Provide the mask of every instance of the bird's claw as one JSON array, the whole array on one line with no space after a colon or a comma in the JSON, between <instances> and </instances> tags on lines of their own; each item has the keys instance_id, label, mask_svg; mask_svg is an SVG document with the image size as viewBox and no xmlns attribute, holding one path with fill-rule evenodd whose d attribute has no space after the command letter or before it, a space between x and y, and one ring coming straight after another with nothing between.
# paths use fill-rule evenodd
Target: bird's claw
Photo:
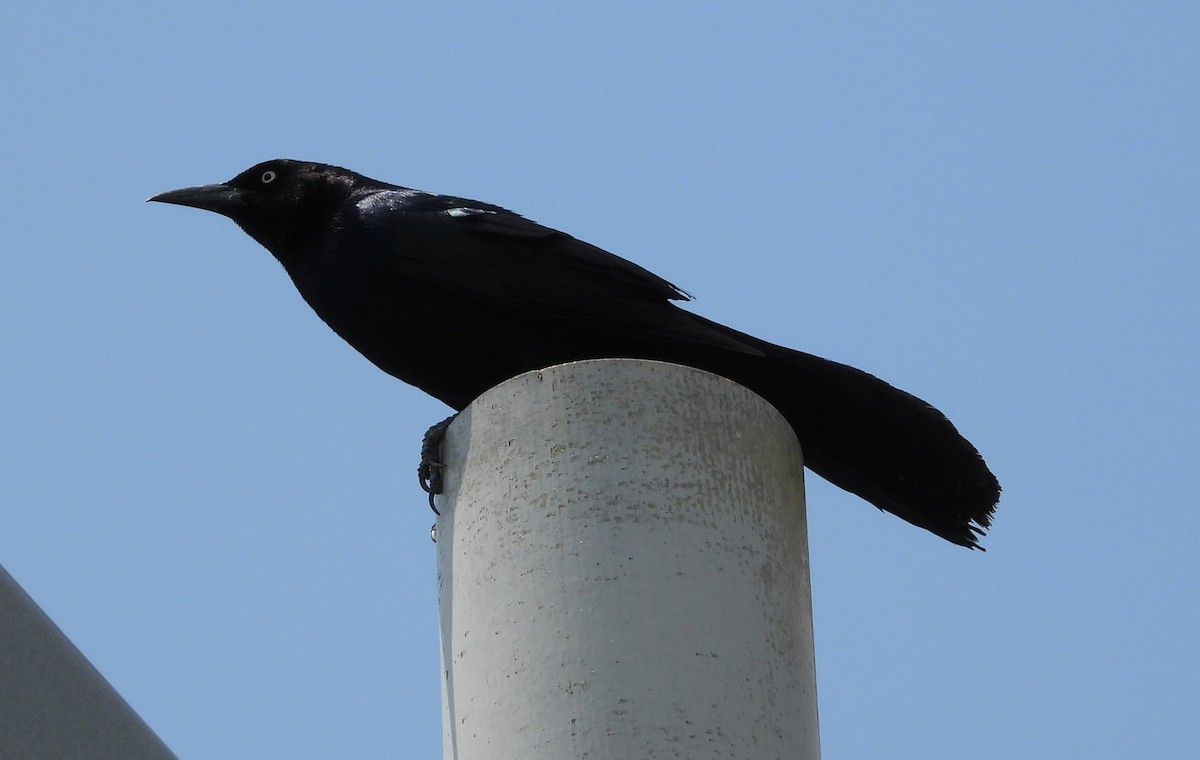
<instances>
[{"instance_id":1,"label":"bird's claw","mask_svg":"<svg viewBox=\"0 0 1200 760\"><path fill-rule=\"evenodd\" d=\"M441 515L435 504L435 496L443 492L445 463L440 461L440 450L447 429L457 415L453 415L430 427L424 435L421 446L420 461L417 472L420 486L427 493L430 507L435 514Z\"/></svg>"},{"instance_id":2,"label":"bird's claw","mask_svg":"<svg viewBox=\"0 0 1200 760\"><path fill-rule=\"evenodd\" d=\"M443 477L443 472L446 467L445 463L430 461L422 459L418 467L418 475L420 486L428 495L428 502L430 507L435 514L441 515L435 504L435 496L442 493L444 484Z\"/></svg>"},{"instance_id":3,"label":"bird's claw","mask_svg":"<svg viewBox=\"0 0 1200 760\"><path fill-rule=\"evenodd\" d=\"M418 476L420 485L423 491L432 495L440 494L442 491L442 472L445 468L447 464L441 462L422 460L418 467Z\"/></svg>"}]
</instances>

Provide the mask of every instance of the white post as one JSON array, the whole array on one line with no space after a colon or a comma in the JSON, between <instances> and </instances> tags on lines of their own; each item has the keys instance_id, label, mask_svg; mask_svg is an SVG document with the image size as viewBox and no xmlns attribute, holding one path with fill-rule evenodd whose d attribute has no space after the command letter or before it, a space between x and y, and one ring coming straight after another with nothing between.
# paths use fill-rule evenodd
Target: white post
<instances>
[{"instance_id":1,"label":"white post","mask_svg":"<svg viewBox=\"0 0 1200 760\"><path fill-rule=\"evenodd\" d=\"M516 377L484 393L450 426L443 451L447 480L436 530L442 648L444 757L450 760L626 760L637 758L812 760L820 757L801 451L789 424L763 399L728 380L691 368L642 360L599 360L562 365Z\"/></svg>"},{"instance_id":2,"label":"white post","mask_svg":"<svg viewBox=\"0 0 1200 760\"><path fill-rule=\"evenodd\" d=\"M0 571L0 759L100 760L176 760L174 755L1 566Z\"/></svg>"}]
</instances>

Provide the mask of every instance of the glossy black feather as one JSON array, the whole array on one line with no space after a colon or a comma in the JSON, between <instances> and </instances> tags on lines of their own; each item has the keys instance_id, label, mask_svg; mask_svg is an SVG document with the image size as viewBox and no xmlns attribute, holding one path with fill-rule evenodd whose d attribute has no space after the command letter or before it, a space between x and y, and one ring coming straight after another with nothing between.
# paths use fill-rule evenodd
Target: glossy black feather
<instances>
[{"instance_id":1,"label":"glossy black feather","mask_svg":"<svg viewBox=\"0 0 1200 760\"><path fill-rule=\"evenodd\" d=\"M426 193L376 181L337 167L279 159L257 165L224 184L165 193L152 199L207 209L230 217L282 262L303 297L329 326L381 369L460 410L487 388L523 372L573 360L610 357L659 359L705 369L737 381L768 399L789 420L799 437L807 465L823 477L879 507L955 543L973 548L989 524L1001 489L975 448L933 406L860 370L763 341L680 309L672 302L689 298L681 289L629 261L493 205L467 199Z\"/></svg>"}]
</instances>

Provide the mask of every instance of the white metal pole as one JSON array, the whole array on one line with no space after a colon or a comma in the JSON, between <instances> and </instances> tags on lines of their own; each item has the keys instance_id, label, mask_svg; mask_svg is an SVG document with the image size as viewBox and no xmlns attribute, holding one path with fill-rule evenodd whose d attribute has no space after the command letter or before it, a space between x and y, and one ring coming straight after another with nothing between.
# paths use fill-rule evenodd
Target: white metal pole
<instances>
[{"instance_id":1,"label":"white metal pole","mask_svg":"<svg viewBox=\"0 0 1200 760\"><path fill-rule=\"evenodd\" d=\"M4 569L0 566L0 757L4 760L176 760L174 755Z\"/></svg>"},{"instance_id":2,"label":"white metal pole","mask_svg":"<svg viewBox=\"0 0 1200 760\"><path fill-rule=\"evenodd\" d=\"M771 405L733 382L692 368L641 360L599 360L562 365L516 377L484 393L450 426L443 451L447 480L436 530L442 648L444 756L450 760L539 760L648 758L810 760L820 757L801 451L792 430Z\"/></svg>"}]
</instances>

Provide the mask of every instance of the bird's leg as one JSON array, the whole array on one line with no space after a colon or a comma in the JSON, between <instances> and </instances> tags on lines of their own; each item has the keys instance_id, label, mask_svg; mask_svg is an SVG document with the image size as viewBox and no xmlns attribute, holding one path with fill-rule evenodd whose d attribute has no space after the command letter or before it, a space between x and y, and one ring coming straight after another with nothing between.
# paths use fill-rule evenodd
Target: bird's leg
<instances>
[{"instance_id":1,"label":"bird's leg","mask_svg":"<svg viewBox=\"0 0 1200 760\"><path fill-rule=\"evenodd\" d=\"M421 487L429 496L429 505L435 514L441 514L435 505L435 496L443 492L443 472L446 467L445 463L440 461L441 455L441 447L446 431L457 415L457 413L435 424L426 431L422 440L418 470L418 476Z\"/></svg>"}]
</instances>

